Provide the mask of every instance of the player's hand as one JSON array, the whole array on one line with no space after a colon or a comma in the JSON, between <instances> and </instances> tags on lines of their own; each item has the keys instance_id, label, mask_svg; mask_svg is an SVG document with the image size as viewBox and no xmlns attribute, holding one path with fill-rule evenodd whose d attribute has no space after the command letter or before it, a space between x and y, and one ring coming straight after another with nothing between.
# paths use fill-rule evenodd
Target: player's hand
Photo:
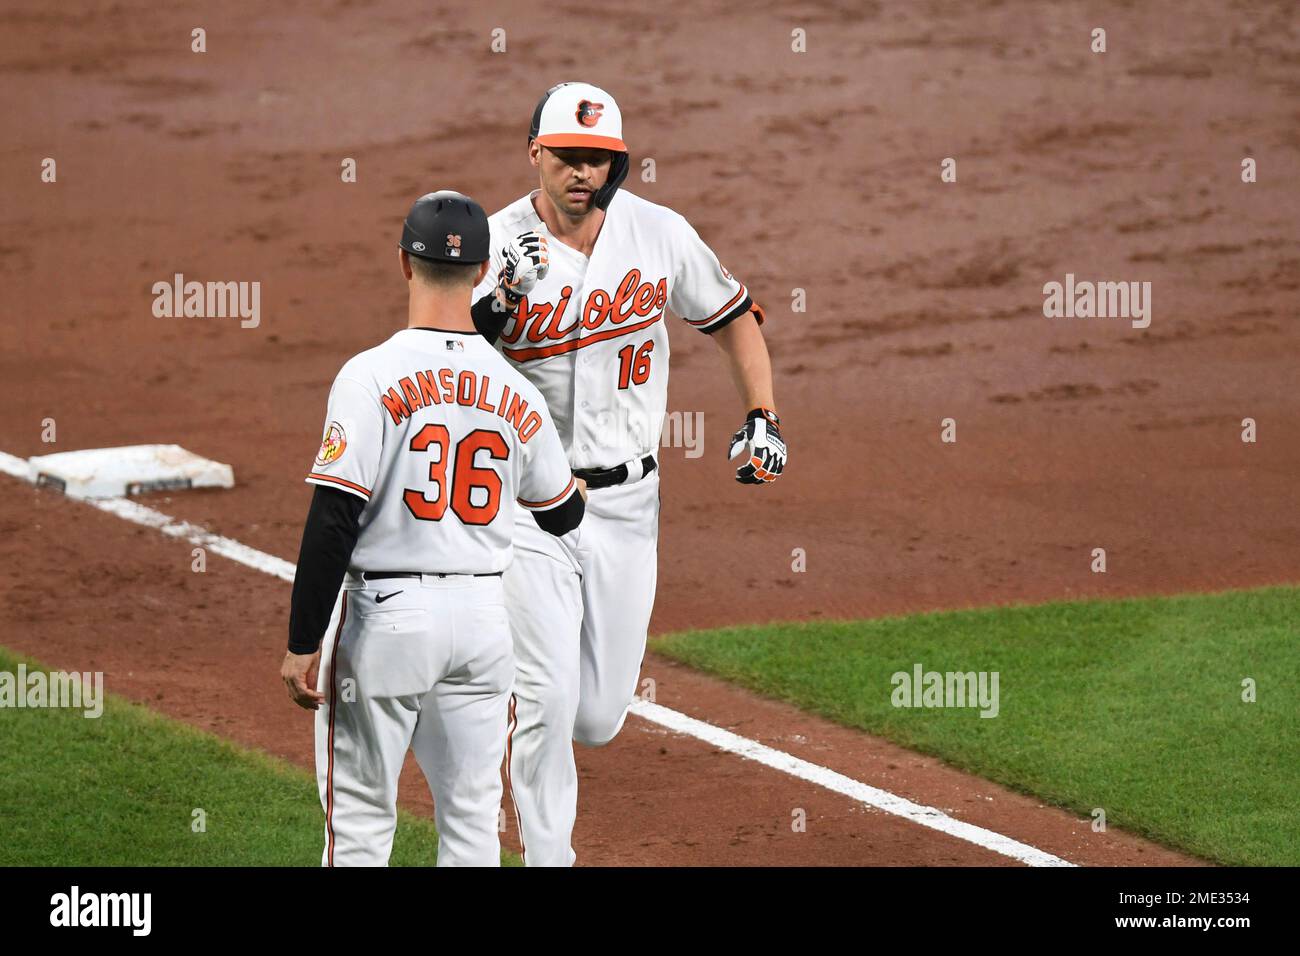
<instances>
[{"instance_id":1,"label":"player's hand","mask_svg":"<svg viewBox=\"0 0 1300 956\"><path fill-rule=\"evenodd\" d=\"M588 488L586 480L578 476L574 476L575 483L584 503L588 501Z\"/></svg>"},{"instance_id":2,"label":"player's hand","mask_svg":"<svg viewBox=\"0 0 1300 956\"><path fill-rule=\"evenodd\" d=\"M549 267L549 254L545 237L535 232L526 232L514 238L503 251L504 264L498 275L497 291L499 299L512 310L546 275Z\"/></svg>"},{"instance_id":3,"label":"player's hand","mask_svg":"<svg viewBox=\"0 0 1300 956\"><path fill-rule=\"evenodd\" d=\"M771 482L782 473L787 459L787 447L780 434L778 417L772 409L756 408L749 412L745 425L733 435L728 458L733 459L747 450L747 461L736 471L736 481L743 483L759 484Z\"/></svg>"},{"instance_id":4,"label":"player's hand","mask_svg":"<svg viewBox=\"0 0 1300 956\"><path fill-rule=\"evenodd\" d=\"M316 710L324 700L324 695L316 689L320 659L320 649L311 654L296 654L291 651L286 653L281 669L281 676L294 702L305 709Z\"/></svg>"}]
</instances>

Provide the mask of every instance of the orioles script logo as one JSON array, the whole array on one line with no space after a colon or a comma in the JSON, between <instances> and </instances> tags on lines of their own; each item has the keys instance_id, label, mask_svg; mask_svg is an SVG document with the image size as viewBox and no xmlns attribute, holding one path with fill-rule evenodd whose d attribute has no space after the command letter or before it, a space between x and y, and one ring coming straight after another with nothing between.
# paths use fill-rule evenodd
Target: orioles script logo
<instances>
[{"instance_id":1,"label":"orioles script logo","mask_svg":"<svg viewBox=\"0 0 1300 956\"><path fill-rule=\"evenodd\" d=\"M584 99L579 102L577 107L576 118L579 124L586 128L594 127L600 118L604 104L594 103Z\"/></svg>"},{"instance_id":2,"label":"orioles script logo","mask_svg":"<svg viewBox=\"0 0 1300 956\"><path fill-rule=\"evenodd\" d=\"M606 289L596 288L591 291L582 305L573 305L573 315L569 315L574 288L568 284L561 288L559 301L531 303L527 296L522 298L507 329L500 336L503 343L528 347L504 350L508 356L520 361L568 352L588 344L635 331L652 325L662 317L668 295L666 278L643 281L640 270L633 268L627 272L612 295ZM574 337L580 326L587 334L582 338Z\"/></svg>"}]
</instances>

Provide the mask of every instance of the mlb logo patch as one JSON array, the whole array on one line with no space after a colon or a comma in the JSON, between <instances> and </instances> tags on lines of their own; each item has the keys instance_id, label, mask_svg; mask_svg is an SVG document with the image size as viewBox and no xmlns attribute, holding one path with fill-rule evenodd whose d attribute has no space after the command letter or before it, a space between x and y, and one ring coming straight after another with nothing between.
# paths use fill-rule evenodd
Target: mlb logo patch
<instances>
[{"instance_id":1,"label":"mlb logo patch","mask_svg":"<svg viewBox=\"0 0 1300 956\"><path fill-rule=\"evenodd\" d=\"M457 340L446 340L446 351L452 351L463 352L464 342Z\"/></svg>"}]
</instances>

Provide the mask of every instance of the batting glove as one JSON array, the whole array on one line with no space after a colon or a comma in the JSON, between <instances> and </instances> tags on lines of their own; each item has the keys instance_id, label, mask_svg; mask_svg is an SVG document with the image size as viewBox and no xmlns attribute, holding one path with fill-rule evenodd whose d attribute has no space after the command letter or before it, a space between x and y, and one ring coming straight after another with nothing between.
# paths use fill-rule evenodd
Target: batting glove
<instances>
[{"instance_id":1,"label":"batting glove","mask_svg":"<svg viewBox=\"0 0 1300 956\"><path fill-rule=\"evenodd\" d=\"M741 483L759 484L771 482L782 473L787 459L787 447L780 434L778 417L772 409L756 408L749 412L745 425L733 435L728 458L734 459L748 448L748 460L736 471L736 480Z\"/></svg>"},{"instance_id":2,"label":"batting glove","mask_svg":"<svg viewBox=\"0 0 1300 956\"><path fill-rule=\"evenodd\" d=\"M534 232L526 232L514 238L503 251L504 264L499 272L497 289L505 303L512 309L546 276L549 266L549 259L546 237Z\"/></svg>"}]
</instances>

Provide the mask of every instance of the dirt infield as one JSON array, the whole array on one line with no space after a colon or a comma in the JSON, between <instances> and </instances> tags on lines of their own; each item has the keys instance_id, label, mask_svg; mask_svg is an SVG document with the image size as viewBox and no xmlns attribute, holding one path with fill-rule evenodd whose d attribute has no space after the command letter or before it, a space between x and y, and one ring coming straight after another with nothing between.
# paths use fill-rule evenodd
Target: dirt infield
<instances>
[{"instance_id":1,"label":"dirt infield","mask_svg":"<svg viewBox=\"0 0 1300 956\"><path fill-rule=\"evenodd\" d=\"M618 95L634 165L629 189L683 212L765 306L791 466L773 487L739 487L723 459L727 437L743 415L710 342L677 324L669 409L704 413L704 457L664 448L663 531L655 630L817 616L837 617L1064 597L1132 595L1297 581L1295 478L1300 469L1297 302L1300 288L1300 43L1292 4L796 3L777 15L675 1L626 13L521 4L490 11L350 0L332 5L227 3L212 11L123 0L73 14L27 0L0 12L0 95L8 128L0 158L0 273L7 299L0 335L0 450L18 455L141 442L174 442L235 466L238 488L148 503L292 561L311 492L301 480L317 446L328 385L341 362L404 323L405 293L394 262L401 217L414 197L436 187L462 188L493 210L532 187L523 144L538 93L560 79L589 78ZM107 670L107 687L244 742L309 763L310 721L287 701L275 674L287 624L288 587L217 559L194 576L187 546L7 480L0 510L4 644L58 666ZM584 863L993 863L1001 859L635 722L610 748L583 752L578 851ZM1080 862L1164 862L1177 857L1118 834L1094 835L1075 820L919 758L730 689L651 657L661 702L782 747ZM173 277L261 282L261 320L154 318L150 286ZM1153 321L1043 318L1043 283L1078 279L1151 282ZM790 834L791 807L809 809L809 834ZM189 52L193 27L206 28L208 53ZM1107 29L1108 52L1090 53L1089 32ZM1258 160L1259 182L1241 182L1242 158ZM1107 549L1108 573L1090 573L1094 547ZM417 774L407 776L408 799L427 805ZM939 181L944 157L957 159L957 182ZM43 419L56 419L58 444L41 443ZM807 30L807 53L790 52L793 28ZM57 160L57 183L40 181L43 158ZM357 183L340 182L343 159L357 160ZM490 52L493 28L506 28L506 53ZM1258 422L1258 442L1240 441L1245 417ZM942 419L955 419L957 442L940 442ZM807 573L791 572L794 548L806 549ZM645 157L655 159L656 182L637 177ZM805 290L807 312L790 310L794 289Z\"/></svg>"}]
</instances>

